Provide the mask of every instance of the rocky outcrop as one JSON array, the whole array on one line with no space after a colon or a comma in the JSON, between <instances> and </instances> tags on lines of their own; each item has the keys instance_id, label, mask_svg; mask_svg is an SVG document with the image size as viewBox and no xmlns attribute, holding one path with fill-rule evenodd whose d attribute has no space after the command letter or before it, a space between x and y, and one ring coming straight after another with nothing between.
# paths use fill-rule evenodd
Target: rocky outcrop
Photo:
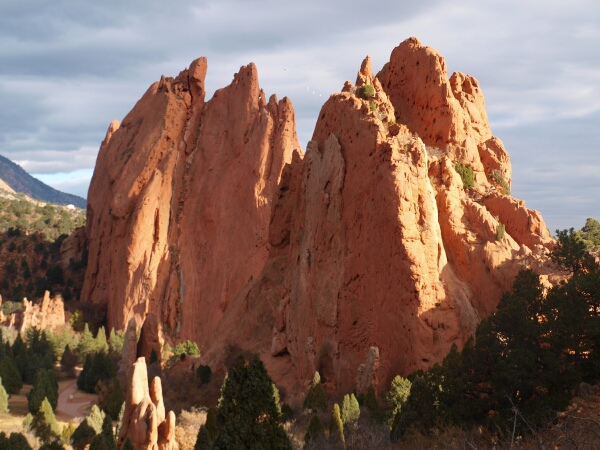
<instances>
[{"instance_id":1,"label":"rocky outcrop","mask_svg":"<svg viewBox=\"0 0 600 450\"><path fill-rule=\"evenodd\" d=\"M131 318L139 325L146 319L148 331L138 345L145 355L161 340L196 340L203 350L202 361L217 369L223 361L223 347L233 343L260 354L273 378L299 399L317 369L327 390L343 393L373 385L383 390L394 377L441 361L454 343L461 347L483 316L489 315L522 266L549 274L546 251L552 244L541 216L510 196L511 165L507 151L489 127L481 88L475 78L457 72L448 78L444 58L412 37L393 50L390 60L375 77L370 58L364 59L354 84L349 81L323 105L306 153L299 152L291 103L271 96L268 102L258 83L255 65L242 67L230 86L217 91L210 101L204 102L205 59L196 60L176 78L164 78L150 88L121 125L113 122L102 145L89 196L87 235L91 245L83 297L99 303L109 298L109 325L119 328ZM475 186L468 190L457 170L458 162L473 169Z\"/></svg>"},{"instance_id":2,"label":"rocky outcrop","mask_svg":"<svg viewBox=\"0 0 600 450\"><path fill-rule=\"evenodd\" d=\"M136 450L177 450L179 446L175 440L175 414L171 411L166 415L162 394L162 385L159 377L154 378L149 389L146 363L144 358L140 357L133 365L129 377L122 426L117 440L120 448L128 436Z\"/></svg>"},{"instance_id":3,"label":"rocky outcrop","mask_svg":"<svg viewBox=\"0 0 600 450\"><path fill-rule=\"evenodd\" d=\"M268 232L272 200L283 166L290 161L292 151L299 148L296 136L294 113L291 103L286 97L280 101L273 95L268 100L259 86L256 67L252 64L241 68L231 85L217 91L209 102L204 102L204 80L207 68L206 58L199 58L176 78L163 78L152 86L120 125L113 121L101 146L89 193L87 232L90 241L89 260L82 297L95 302L108 302L109 324L121 328L132 316L140 325L147 313L154 312L167 331L199 341L212 332L234 297L248 281L259 274L268 256Z\"/></svg>"},{"instance_id":4,"label":"rocky outcrop","mask_svg":"<svg viewBox=\"0 0 600 450\"><path fill-rule=\"evenodd\" d=\"M5 318L6 325L18 328L22 336L28 328L34 327L40 330L61 331L66 325L64 305L63 299L59 297L50 298L50 291L45 291L44 296L41 303L35 304L25 298L22 303L22 311L14 313Z\"/></svg>"}]
</instances>

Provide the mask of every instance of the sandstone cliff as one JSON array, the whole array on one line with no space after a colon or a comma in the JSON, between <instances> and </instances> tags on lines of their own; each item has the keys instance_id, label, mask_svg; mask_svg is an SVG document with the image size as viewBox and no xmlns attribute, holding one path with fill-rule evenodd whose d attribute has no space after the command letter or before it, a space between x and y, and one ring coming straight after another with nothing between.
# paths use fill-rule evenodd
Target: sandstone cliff
<instances>
[{"instance_id":1,"label":"sandstone cliff","mask_svg":"<svg viewBox=\"0 0 600 450\"><path fill-rule=\"evenodd\" d=\"M83 299L108 303L110 327L122 328L132 317L139 325L150 315L145 329L154 342L140 345L141 353L149 353L159 340L194 340L202 347L204 361L218 368L225 344L234 343L260 353L274 379L300 396L315 370L319 370L328 389L342 393L370 383L384 387L392 377L439 362L454 343L461 347L482 316L490 314L520 268L530 266L543 273L550 271L545 254L552 241L540 214L508 194L511 178L510 159L501 141L490 132L480 84L471 76L456 73L448 78L444 58L412 37L393 50L390 60L375 77L367 56L353 84L349 81L323 105L305 154L301 152L296 138L294 112L290 100L265 99L254 64L242 68L228 87L218 90L210 101L204 101L205 59L196 60L176 78L163 78L152 86L121 124L112 122L100 151L89 194L87 230L90 248ZM455 164L461 163L473 169L475 186L466 190ZM365 99L366 85L374 87L374 96Z\"/></svg>"}]
</instances>

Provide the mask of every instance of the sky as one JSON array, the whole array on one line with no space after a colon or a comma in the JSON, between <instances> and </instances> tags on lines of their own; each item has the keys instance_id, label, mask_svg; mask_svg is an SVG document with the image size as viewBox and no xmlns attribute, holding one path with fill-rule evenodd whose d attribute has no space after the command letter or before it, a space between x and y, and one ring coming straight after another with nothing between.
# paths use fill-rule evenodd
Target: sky
<instances>
[{"instance_id":1,"label":"sky","mask_svg":"<svg viewBox=\"0 0 600 450\"><path fill-rule=\"evenodd\" d=\"M261 86L268 95L288 96L295 107L298 133L303 149L311 136L320 108L331 93L340 91L345 80L354 80L364 56L371 55L375 73L388 61L392 49L409 36L417 36L423 44L436 48L445 58L449 73L459 71L477 77L482 88L492 131L504 142L513 164L512 195L525 201L528 207L541 211L550 230L582 226L588 216L600 219L600 0L457 0L331 1L243 0L179 0L175 2L152 0L104 1L70 0L0 0L0 154L11 159L38 178L60 190L86 197L99 146L112 119L122 119L152 83L162 75L175 76L199 56L208 57L207 98L218 88L228 85L241 66L255 61Z\"/></svg>"}]
</instances>

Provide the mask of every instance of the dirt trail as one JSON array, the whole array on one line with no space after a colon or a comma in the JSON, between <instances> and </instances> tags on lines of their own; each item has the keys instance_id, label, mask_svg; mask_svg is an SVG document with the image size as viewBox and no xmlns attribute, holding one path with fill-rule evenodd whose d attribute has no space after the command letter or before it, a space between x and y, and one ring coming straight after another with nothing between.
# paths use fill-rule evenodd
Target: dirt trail
<instances>
[{"instance_id":1,"label":"dirt trail","mask_svg":"<svg viewBox=\"0 0 600 450\"><path fill-rule=\"evenodd\" d=\"M96 402L96 395L83 393L77 389L76 381L74 378L67 386L60 391L56 410L56 415L58 419L67 421L74 418L82 418L86 415L85 410L87 407Z\"/></svg>"}]
</instances>

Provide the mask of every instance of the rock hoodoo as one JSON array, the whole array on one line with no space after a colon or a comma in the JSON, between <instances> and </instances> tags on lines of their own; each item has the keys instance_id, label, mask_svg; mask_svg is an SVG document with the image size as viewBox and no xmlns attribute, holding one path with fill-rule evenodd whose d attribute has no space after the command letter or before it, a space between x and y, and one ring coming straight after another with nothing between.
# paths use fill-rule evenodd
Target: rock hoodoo
<instances>
[{"instance_id":1,"label":"rock hoodoo","mask_svg":"<svg viewBox=\"0 0 600 450\"><path fill-rule=\"evenodd\" d=\"M445 61L435 50L410 37L393 50L390 61L374 76L368 56L362 64L354 84L349 81L322 106L311 142L303 154L296 138L294 110L289 99L266 98L253 63L240 69L229 86L216 91L211 101L204 101L205 58L198 59L176 77L154 83L121 124L113 121L101 146L90 189L86 235L90 246L83 298L99 303L108 301L109 326L121 328L131 319L148 330L139 346L146 355L162 339L176 341L191 339L203 347L203 361L218 366L225 343L234 343L260 354L275 381L287 385L289 394L300 394L317 369L327 389L344 393L375 382L384 389L394 376L439 362L454 343L461 347L482 317L490 314L520 268L530 266L543 273L551 240L540 214L510 196L511 162L502 142L490 132L481 88L475 78L457 72L448 78ZM474 187L466 190L458 165L473 172Z\"/></svg>"},{"instance_id":2,"label":"rock hoodoo","mask_svg":"<svg viewBox=\"0 0 600 450\"><path fill-rule=\"evenodd\" d=\"M146 361L144 357L139 357L129 372L126 393L125 407L122 424L118 438L119 447L121 447L128 436L136 450L178 450L179 447L175 440L175 415L172 410L166 415L162 394L161 378L157 377L153 379L149 389Z\"/></svg>"}]
</instances>

